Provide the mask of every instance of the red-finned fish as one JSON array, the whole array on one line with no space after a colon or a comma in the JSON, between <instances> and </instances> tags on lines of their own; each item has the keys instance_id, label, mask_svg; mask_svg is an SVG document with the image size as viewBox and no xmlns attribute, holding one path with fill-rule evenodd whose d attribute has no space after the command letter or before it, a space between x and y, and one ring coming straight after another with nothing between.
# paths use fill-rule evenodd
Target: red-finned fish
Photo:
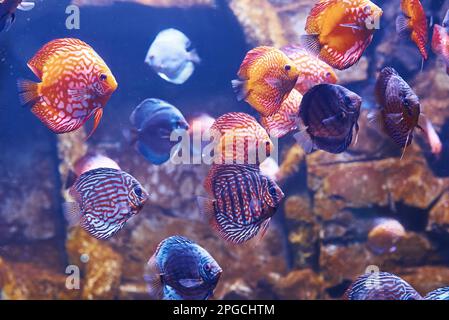
<instances>
[{"instance_id":1,"label":"red-finned fish","mask_svg":"<svg viewBox=\"0 0 449 320\"><path fill-rule=\"evenodd\" d=\"M265 129L259 124L255 118L245 113L237 112L231 112L223 115L216 119L211 128L211 132L214 138L215 146L214 163L221 164L225 163L230 164L234 163L241 164L260 164L272 151L273 145Z\"/></svg>"},{"instance_id":2,"label":"red-finned fish","mask_svg":"<svg viewBox=\"0 0 449 320\"><path fill-rule=\"evenodd\" d=\"M401 0L401 7L402 13L397 17L396 22L396 30L398 34L402 37L411 39L415 43L418 48L423 59L427 61L428 55L426 47L428 40L428 29L427 18L424 10L420 1L418 0Z\"/></svg>"},{"instance_id":3,"label":"red-finned fish","mask_svg":"<svg viewBox=\"0 0 449 320\"><path fill-rule=\"evenodd\" d=\"M338 82L338 78L333 68L310 53L299 45L288 45L280 49L295 63L299 71L299 76L295 87L301 94L305 94L310 89L317 84L326 83L334 84Z\"/></svg>"},{"instance_id":4,"label":"red-finned fish","mask_svg":"<svg viewBox=\"0 0 449 320\"><path fill-rule=\"evenodd\" d=\"M121 229L131 217L138 214L148 199L149 194L137 180L129 174L120 170L109 168L99 168L88 171L79 176L75 183L70 189L70 194L76 202L66 202L64 205L65 216L71 225L79 224L94 237L98 239L108 239Z\"/></svg>"},{"instance_id":5,"label":"red-finned fish","mask_svg":"<svg viewBox=\"0 0 449 320\"><path fill-rule=\"evenodd\" d=\"M426 120L426 126L425 131L427 140L430 146L432 154L438 156L442 153L443 146L442 142L439 136L431 122L427 117Z\"/></svg>"},{"instance_id":6,"label":"red-finned fish","mask_svg":"<svg viewBox=\"0 0 449 320\"><path fill-rule=\"evenodd\" d=\"M284 197L284 194L278 185L271 179L261 174L258 166L242 165L213 165L210 170L208 175L205 180L204 185L209 195L207 198L198 197L200 209L208 218L211 224L225 240L236 244L240 244L249 240L254 237L261 231L262 236L267 228L271 218L275 213L281 201Z\"/></svg>"},{"instance_id":7,"label":"red-finned fish","mask_svg":"<svg viewBox=\"0 0 449 320\"><path fill-rule=\"evenodd\" d=\"M93 128L88 137L89 138L98 126L102 116L104 108L111 95L117 89L117 83L109 68L100 56L91 47L81 40L69 38L64 38L51 41L41 48L37 53L27 64L30 68L41 81L39 84L28 80L20 80L18 84L20 96L23 104L32 104L32 111L49 129L58 134L74 131L81 127L85 122L93 116L95 120Z\"/></svg>"},{"instance_id":8,"label":"red-finned fish","mask_svg":"<svg viewBox=\"0 0 449 320\"><path fill-rule=\"evenodd\" d=\"M359 129L358 122L362 100L360 96L346 88L339 85L329 84L320 84L309 90L303 97L299 110L299 117L302 123L301 130L295 136L298 143L303 148L306 154L318 149L333 153L340 153L345 151L352 142L354 130L357 138Z\"/></svg>"},{"instance_id":9,"label":"red-finned fish","mask_svg":"<svg viewBox=\"0 0 449 320\"><path fill-rule=\"evenodd\" d=\"M379 7L370 1L366 0L353 0L349 1L333 0L320 0L312 9L307 19L305 31L308 35L301 36L300 41L302 46L328 64L340 70L346 69L355 64L361 57L365 50L371 42L376 28L378 28L380 19L383 13Z\"/></svg>"},{"instance_id":10,"label":"red-finned fish","mask_svg":"<svg viewBox=\"0 0 449 320\"><path fill-rule=\"evenodd\" d=\"M347 300L422 300L421 296L411 285L401 278L393 274L386 272L375 272L371 273L367 273L357 278L346 291L344 297Z\"/></svg>"},{"instance_id":11,"label":"red-finned fish","mask_svg":"<svg viewBox=\"0 0 449 320\"><path fill-rule=\"evenodd\" d=\"M437 24L435 24L433 29L433 33L431 46L434 53L440 57L444 62L446 66L446 72L449 76L449 34L448 27L444 27Z\"/></svg>"},{"instance_id":12,"label":"red-finned fish","mask_svg":"<svg viewBox=\"0 0 449 320\"><path fill-rule=\"evenodd\" d=\"M262 126L266 129L270 136L277 138L280 138L291 132L295 131L299 127L297 127L299 107L303 96L294 88L290 93L288 97L283 102L280 109L274 114L270 116L265 117L261 117L261 122Z\"/></svg>"},{"instance_id":13,"label":"red-finned fish","mask_svg":"<svg viewBox=\"0 0 449 320\"><path fill-rule=\"evenodd\" d=\"M35 5L34 2L19 0L0 0L0 32L4 31L8 31L11 26L14 22L16 18L15 13L17 9L24 11L28 11L34 8Z\"/></svg>"},{"instance_id":14,"label":"red-finned fish","mask_svg":"<svg viewBox=\"0 0 449 320\"><path fill-rule=\"evenodd\" d=\"M404 155L406 147L411 144L413 137L414 130L416 127L424 131L424 130L419 124L421 112L420 102L418 97L404 79L398 74L396 70L390 67L385 67L380 73L377 80L375 89L376 97L379 108L370 112L368 116L370 120L375 122L393 141L403 149L402 157Z\"/></svg>"},{"instance_id":15,"label":"red-finned fish","mask_svg":"<svg viewBox=\"0 0 449 320\"><path fill-rule=\"evenodd\" d=\"M239 80L232 80L232 85L236 92L238 100L245 100L263 116L268 116L274 114L280 107L284 100L295 86L299 73L298 69L292 61L281 51L275 48L266 46L262 46L253 49L248 52L243 61L238 72Z\"/></svg>"},{"instance_id":16,"label":"red-finned fish","mask_svg":"<svg viewBox=\"0 0 449 320\"><path fill-rule=\"evenodd\" d=\"M181 236L173 236L163 240L159 245L147 264L144 277L148 284L150 295L157 299L172 300L206 300L213 296L213 293L222 273L222 269L208 251L191 240Z\"/></svg>"}]
</instances>

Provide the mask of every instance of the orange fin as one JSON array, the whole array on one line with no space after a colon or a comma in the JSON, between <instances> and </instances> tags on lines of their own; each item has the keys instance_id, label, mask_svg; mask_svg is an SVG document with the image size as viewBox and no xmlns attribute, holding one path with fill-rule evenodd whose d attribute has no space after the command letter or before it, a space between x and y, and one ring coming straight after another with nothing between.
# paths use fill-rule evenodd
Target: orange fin
<instances>
[{"instance_id":1,"label":"orange fin","mask_svg":"<svg viewBox=\"0 0 449 320\"><path fill-rule=\"evenodd\" d=\"M70 38L64 38L62 39L58 39L51 41L42 47L30 61L29 59L28 65L29 67L39 79L42 79L42 70L44 65L48 60L51 57L61 49L67 46L81 46L91 48L88 44L78 39Z\"/></svg>"},{"instance_id":2,"label":"orange fin","mask_svg":"<svg viewBox=\"0 0 449 320\"><path fill-rule=\"evenodd\" d=\"M258 59L264 54L272 50L274 50L274 48L266 46L261 46L253 49L248 52L245 57L240 67L238 74L239 77L243 79L247 79L248 68Z\"/></svg>"},{"instance_id":3,"label":"orange fin","mask_svg":"<svg viewBox=\"0 0 449 320\"><path fill-rule=\"evenodd\" d=\"M19 93L19 97L22 104L23 105L25 105L33 102L39 99L38 88L38 83L29 80L21 79L19 79L17 84Z\"/></svg>"},{"instance_id":4,"label":"orange fin","mask_svg":"<svg viewBox=\"0 0 449 320\"><path fill-rule=\"evenodd\" d=\"M97 129L103 115L103 108L99 108L95 111L94 116L94 125L91 131L87 137L86 140L87 141L92 135L96 130Z\"/></svg>"},{"instance_id":5,"label":"orange fin","mask_svg":"<svg viewBox=\"0 0 449 320\"><path fill-rule=\"evenodd\" d=\"M320 33L323 20L325 11L331 6L340 2L342 1L338 0L321 0L314 6L310 12L308 18L307 16L306 28L306 32L310 34L311 33Z\"/></svg>"}]
</instances>

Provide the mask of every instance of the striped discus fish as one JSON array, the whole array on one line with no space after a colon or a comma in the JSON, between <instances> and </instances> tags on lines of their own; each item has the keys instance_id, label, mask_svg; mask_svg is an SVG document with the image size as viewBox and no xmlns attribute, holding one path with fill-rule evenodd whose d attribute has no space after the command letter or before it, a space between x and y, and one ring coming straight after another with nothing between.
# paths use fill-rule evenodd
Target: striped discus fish
<instances>
[{"instance_id":1,"label":"striped discus fish","mask_svg":"<svg viewBox=\"0 0 449 320\"><path fill-rule=\"evenodd\" d=\"M338 78L333 68L310 53L299 45L290 44L280 49L295 63L295 64L299 70L299 76L295 87L301 94L305 94L310 89L317 84L326 83L334 84L338 82Z\"/></svg>"},{"instance_id":2,"label":"striped discus fish","mask_svg":"<svg viewBox=\"0 0 449 320\"><path fill-rule=\"evenodd\" d=\"M58 134L74 131L81 127L87 120L94 116L94 125L89 138L98 126L102 116L104 108L110 97L117 87L117 83L109 68L100 56L86 43L77 39L65 38L51 41L41 48L37 53L28 63L29 67L42 82L38 83L27 80L19 80L18 85L20 98L23 104L32 104L31 110L49 129Z\"/></svg>"},{"instance_id":3,"label":"striped discus fish","mask_svg":"<svg viewBox=\"0 0 449 320\"><path fill-rule=\"evenodd\" d=\"M194 242L184 237L178 236L173 236L163 240L159 245L147 264L144 278L148 284L150 295L158 299L171 300L206 300L210 298L222 274L222 269L211 255L203 248Z\"/></svg>"},{"instance_id":4,"label":"striped discus fish","mask_svg":"<svg viewBox=\"0 0 449 320\"><path fill-rule=\"evenodd\" d=\"M262 126L266 129L270 136L277 138L280 138L297 129L298 116L299 108L303 96L294 88L290 93L288 97L283 102L280 109L273 115L261 118L261 122Z\"/></svg>"},{"instance_id":5,"label":"striped discus fish","mask_svg":"<svg viewBox=\"0 0 449 320\"><path fill-rule=\"evenodd\" d=\"M423 298L426 300L449 300L449 287L443 287L430 292Z\"/></svg>"},{"instance_id":6,"label":"striped discus fish","mask_svg":"<svg viewBox=\"0 0 449 320\"><path fill-rule=\"evenodd\" d=\"M265 129L259 124L255 118L245 113L237 112L231 112L223 115L216 119L210 130L214 139L219 139L215 143L214 163L219 164L225 163L230 164L234 163L241 164L260 164L265 158L269 156L273 146L271 141Z\"/></svg>"},{"instance_id":7,"label":"striped discus fish","mask_svg":"<svg viewBox=\"0 0 449 320\"><path fill-rule=\"evenodd\" d=\"M281 51L275 48L266 46L262 46L253 49L248 52L243 61L238 72L239 80L232 80L232 85L237 94L238 100L245 100L263 116L268 116L273 114L280 108L281 104L295 86L299 73L298 69L292 61Z\"/></svg>"},{"instance_id":8,"label":"striped discus fish","mask_svg":"<svg viewBox=\"0 0 449 320\"><path fill-rule=\"evenodd\" d=\"M376 272L374 273L368 273L361 276L348 288L344 296L345 299L350 300L422 300L421 295L409 284L404 280L397 276L387 272Z\"/></svg>"},{"instance_id":9,"label":"striped discus fish","mask_svg":"<svg viewBox=\"0 0 449 320\"><path fill-rule=\"evenodd\" d=\"M261 174L258 166L238 165L213 165L204 183L205 187L211 198L199 198L200 209L208 218L212 226L217 229L220 235L226 240L233 243L240 244L254 237L262 230L262 236L268 227L270 219L275 213L281 201L284 197L284 194L278 185L271 179Z\"/></svg>"},{"instance_id":10,"label":"striped discus fish","mask_svg":"<svg viewBox=\"0 0 449 320\"><path fill-rule=\"evenodd\" d=\"M315 149L323 150L332 153L340 153L345 151L352 142L354 128L356 133L356 139L359 130L358 121L362 101L361 97L344 87L338 85L328 84L320 84L309 90L303 97L299 110L299 116L304 127L295 136L297 141L303 148L305 152L309 153Z\"/></svg>"},{"instance_id":11,"label":"striped discus fish","mask_svg":"<svg viewBox=\"0 0 449 320\"><path fill-rule=\"evenodd\" d=\"M101 239L107 239L123 228L128 219L137 214L142 208L149 196L148 193L134 177L123 171L111 168L98 168L84 173L79 176L75 183L70 189L70 195L75 199L75 203L71 202L65 203L65 213L68 220L71 225L78 224L96 238Z\"/></svg>"},{"instance_id":12,"label":"striped discus fish","mask_svg":"<svg viewBox=\"0 0 449 320\"><path fill-rule=\"evenodd\" d=\"M420 102L418 97L411 88L399 74L392 67L386 67L381 72L377 80L376 87L376 97L379 108L370 112L369 117L370 121L376 122L381 129L400 147L405 149L412 142L414 129L417 127L422 130L424 129L418 123L421 114L420 107Z\"/></svg>"}]
</instances>

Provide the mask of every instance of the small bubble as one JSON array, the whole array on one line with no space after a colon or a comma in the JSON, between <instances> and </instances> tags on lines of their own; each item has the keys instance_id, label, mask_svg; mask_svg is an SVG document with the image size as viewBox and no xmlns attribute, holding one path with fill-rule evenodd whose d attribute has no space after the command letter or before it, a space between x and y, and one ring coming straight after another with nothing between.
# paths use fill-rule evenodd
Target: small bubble
<instances>
[{"instance_id":1,"label":"small bubble","mask_svg":"<svg viewBox=\"0 0 449 320\"><path fill-rule=\"evenodd\" d=\"M86 263L90 260L88 259L90 259L88 254L82 254L80 257L81 262Z\"/></svg>"}]
</instances>

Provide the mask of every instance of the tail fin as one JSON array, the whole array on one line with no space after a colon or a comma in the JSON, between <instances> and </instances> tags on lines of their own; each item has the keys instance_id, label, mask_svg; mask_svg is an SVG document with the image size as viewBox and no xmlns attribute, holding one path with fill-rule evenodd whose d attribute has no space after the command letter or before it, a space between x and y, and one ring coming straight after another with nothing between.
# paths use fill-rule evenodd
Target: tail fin
<instances>
[{"instance_id":1,"label":"tail fin","mask_svg":"<svg viewBox=\"0 0 449 320\"><path fill-rule=\"evenodd\" d=\"M246 81L237 79L231 81L232 86L237 96L237 100L240 101L244 100L248 95L248 92L246 88Z\"/></svg>"},{"instance_id":2,"label":"tail fin","mask_svg":"<svg viewBox=\"0 0 449 320\"><path fill-rule=\"evenodd\" d=\"M63 209L64 215L69 225L70 226L74 226L79 225L82 217L82 214L79 206L78 203L74 202L64 202L63 205Z\"/></svg>"},{"instance_id":3,"label":"tail fin","mask_svg":"<svg viewBox=\"0 0 449 320\"><path fill-rule=\"evenodd\" d=\"M21 101L22 105L26 105L38 99L39 98L38 91L38 83L29 80L21 79L17 81L17 84L19 93L19 97Z\"/></svg>"},{"instance_id":4,"label":"tail fin","mask_svg":"<svg viewBox=\"0 0 449 320\"><path fill-rule=\"evenodd\" d=\"M304 35L300 36L299 42L301 46L301 47L305 48L306 51L315 56L319 56L321 49L321 45L319 41L319 37L318 35L310 34L306 34L308 35Z\"/></svg>"}]
</instances>

